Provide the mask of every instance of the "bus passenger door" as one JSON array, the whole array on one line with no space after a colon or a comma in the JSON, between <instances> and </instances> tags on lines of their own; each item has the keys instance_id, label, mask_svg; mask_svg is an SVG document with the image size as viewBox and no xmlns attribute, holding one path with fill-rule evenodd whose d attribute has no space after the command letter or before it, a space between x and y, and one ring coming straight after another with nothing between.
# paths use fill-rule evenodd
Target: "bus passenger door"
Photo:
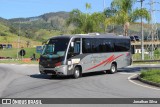
<instances>
[{"instance_id":1,"label":"bus passenger door","mask_svg":"<svg viewBox=\"0 0 160 107\"><path fill-rule=\"evenodd\" d=\"M73 70L75 65L77 65L80 61L80 56L79 58L80 52L80 46L81 42L80 44L80 38L75 38L77 39L73 39L70 45L67 56L68 72L69 70L68 74L72 74L71 70L72 72Z\"/></svg>"},{"instance_id":2,"label":"bus passenger door","mask_svg":"<svg viewBox=\"0 0 160 107\"><path fill-rule=\"evenodd\" d=\"M69 59L76 56L80 54L80 38L77 38L73 40L70 45L67 57L67 59Z\"/></svg>"}]
</instances>

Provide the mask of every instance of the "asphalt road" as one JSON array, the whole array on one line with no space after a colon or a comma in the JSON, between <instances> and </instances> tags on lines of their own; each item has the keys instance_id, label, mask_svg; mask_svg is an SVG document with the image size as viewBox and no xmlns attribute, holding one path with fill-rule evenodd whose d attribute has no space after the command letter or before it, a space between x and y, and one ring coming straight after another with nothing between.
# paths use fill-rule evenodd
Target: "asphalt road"
<instances>
[{"instance_id":1,"label":"asphalt road","mask_svg":"<svg viewBox=\"0 0 160 107\"><path fill-rule=\"evenodd\" d=\"M146 69L155 68L159 69L160 65L141 65L133 66L122 69L120 69L118 73L114 74L104 74L103 72L91 73L84 74L82 78L77 79L73 79L70 77L58 77L52 78L51 76L43 75L39 74L38 67L37 65L19 65L9 64L11 65L4 64L0 64L0 97L3 98L160 98L160 88L149 86L138 81L133 79L129 80L129 77L131 77L139 73L140 69Z\"/></svg>"}]
</instances>

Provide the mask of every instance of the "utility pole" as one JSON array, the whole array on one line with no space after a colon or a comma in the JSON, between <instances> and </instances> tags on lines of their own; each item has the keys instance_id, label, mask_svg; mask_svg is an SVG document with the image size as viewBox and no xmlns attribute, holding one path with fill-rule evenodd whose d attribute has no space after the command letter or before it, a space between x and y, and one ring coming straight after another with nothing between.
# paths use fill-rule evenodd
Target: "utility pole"
<instances>
[{"instance_id":1,"label":"utility pole","mask_svg":"<svg viewBox=\"0 0 160 107\"><path fill-rule=\"evenodd\" d=\"M143 25L143 17L141 15L141 60L144 60L144 38ZM139 0L141 1L137 1L141 3L141 11L143 7L143 1L145 0Z\"/></svg>"},{"instance_id":2,"label":"utility pole","mask_svg":"<svg viewBox=\"0 0 160 107\"><path fill-rule=\"evenodd\" d=\"M103 10L105 13L106 5L105 0L103 0ZM103 26L104 30L104 34L106 31L105 25L103 25Z\"/></svg>"},{"instance_id":3,"label":"utility pole","mask_svg":"<svg viewBox=\"0 0 160 107\"><path fill-rule=\"evenodd\" d=\"M151 0L151 24L152 22L151 27L152 27L151 30L152 28L151 35L151 43L152 41L151 50L151 59L153 59L154 55L154 44L153 46L154 38L154 29L155 31L154 27L153 23L154 24L153 18L154 16L153 17L154 13L153 15L154 9L153 11L154 7L154 0ZM157 28L156 29L157 31Z\"/></svg>"},{"instance_id":4,"label":"utility pole","mask_svg":"<svg viewBox=\"0 0 160 107\"><path fill-rule=\"evenodd\" d=\"M148 36L148 41L150 41L150 43L148 47L150 54L150 58L153 59L154 59L154 51L156 47L156 43L155 45L154 42L159 40L157 29L156 20L155 15L155 11L159 11L160 10L155 10L154 8L155 6L153 5L157 3L160 4L159 2L155 2L155 0L150 0L150 2L148 4L150 5L150 9L151 21L150 25L151 24L150 32Z\"/></svg>"}]
</instances>

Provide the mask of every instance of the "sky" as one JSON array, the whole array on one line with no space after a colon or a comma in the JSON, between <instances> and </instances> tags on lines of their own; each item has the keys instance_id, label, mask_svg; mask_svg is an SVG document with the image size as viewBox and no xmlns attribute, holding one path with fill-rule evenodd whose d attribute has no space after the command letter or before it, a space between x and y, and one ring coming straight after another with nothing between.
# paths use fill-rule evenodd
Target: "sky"
<instances>
[{"instance_id":1,"label":"sky","mask_svg":"<svg viewBox=\"0 0 160 107\"><path fill-rule=\"evenodd\" d=\"M105 1L105 7L109 7L111 3L112 0L5 0L0 0L0 17L8 19L15 18L24 17L22 18L37 16L41 15L45 13L53 12L64 11L69 12L73 10L74 9L78 9L82 11L82 12L86 12L85 5L86 3L90 3L92 8L88 11L90 11L90 13L97 12L102 12L104 8L104 1ZM159 12L155 12L156 16L156 21L159 22L160 22L160 11ZM146 3L149 3L150 0L145 0L143 4L147 9L149 9L149 5ZM135 8L140 8L140 4L141 3L137 2L134 7ZM160 4L156 4L155 7L155 9L160 10L160 5ZM155 0L156 2L159 1L160 3L160 0ZM139 1L141 0L136 0Z\"/></svg>"}]
</instances>

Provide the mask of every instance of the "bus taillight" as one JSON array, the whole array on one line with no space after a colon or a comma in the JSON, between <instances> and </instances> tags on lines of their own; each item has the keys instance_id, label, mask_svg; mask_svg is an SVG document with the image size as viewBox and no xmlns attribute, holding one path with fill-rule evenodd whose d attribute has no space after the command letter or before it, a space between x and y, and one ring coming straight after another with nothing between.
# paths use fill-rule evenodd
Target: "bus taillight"
<instances>
[{"instance_id":1,"label":"bus taillight","mask_svg":"<svg viewBox=\"0 0 160 107\"><path fill-rule=\"evenodd\" d=\"M128 52L127 51L126 56L130 56L130 53Z\"/></svg>"}]
</instances>

